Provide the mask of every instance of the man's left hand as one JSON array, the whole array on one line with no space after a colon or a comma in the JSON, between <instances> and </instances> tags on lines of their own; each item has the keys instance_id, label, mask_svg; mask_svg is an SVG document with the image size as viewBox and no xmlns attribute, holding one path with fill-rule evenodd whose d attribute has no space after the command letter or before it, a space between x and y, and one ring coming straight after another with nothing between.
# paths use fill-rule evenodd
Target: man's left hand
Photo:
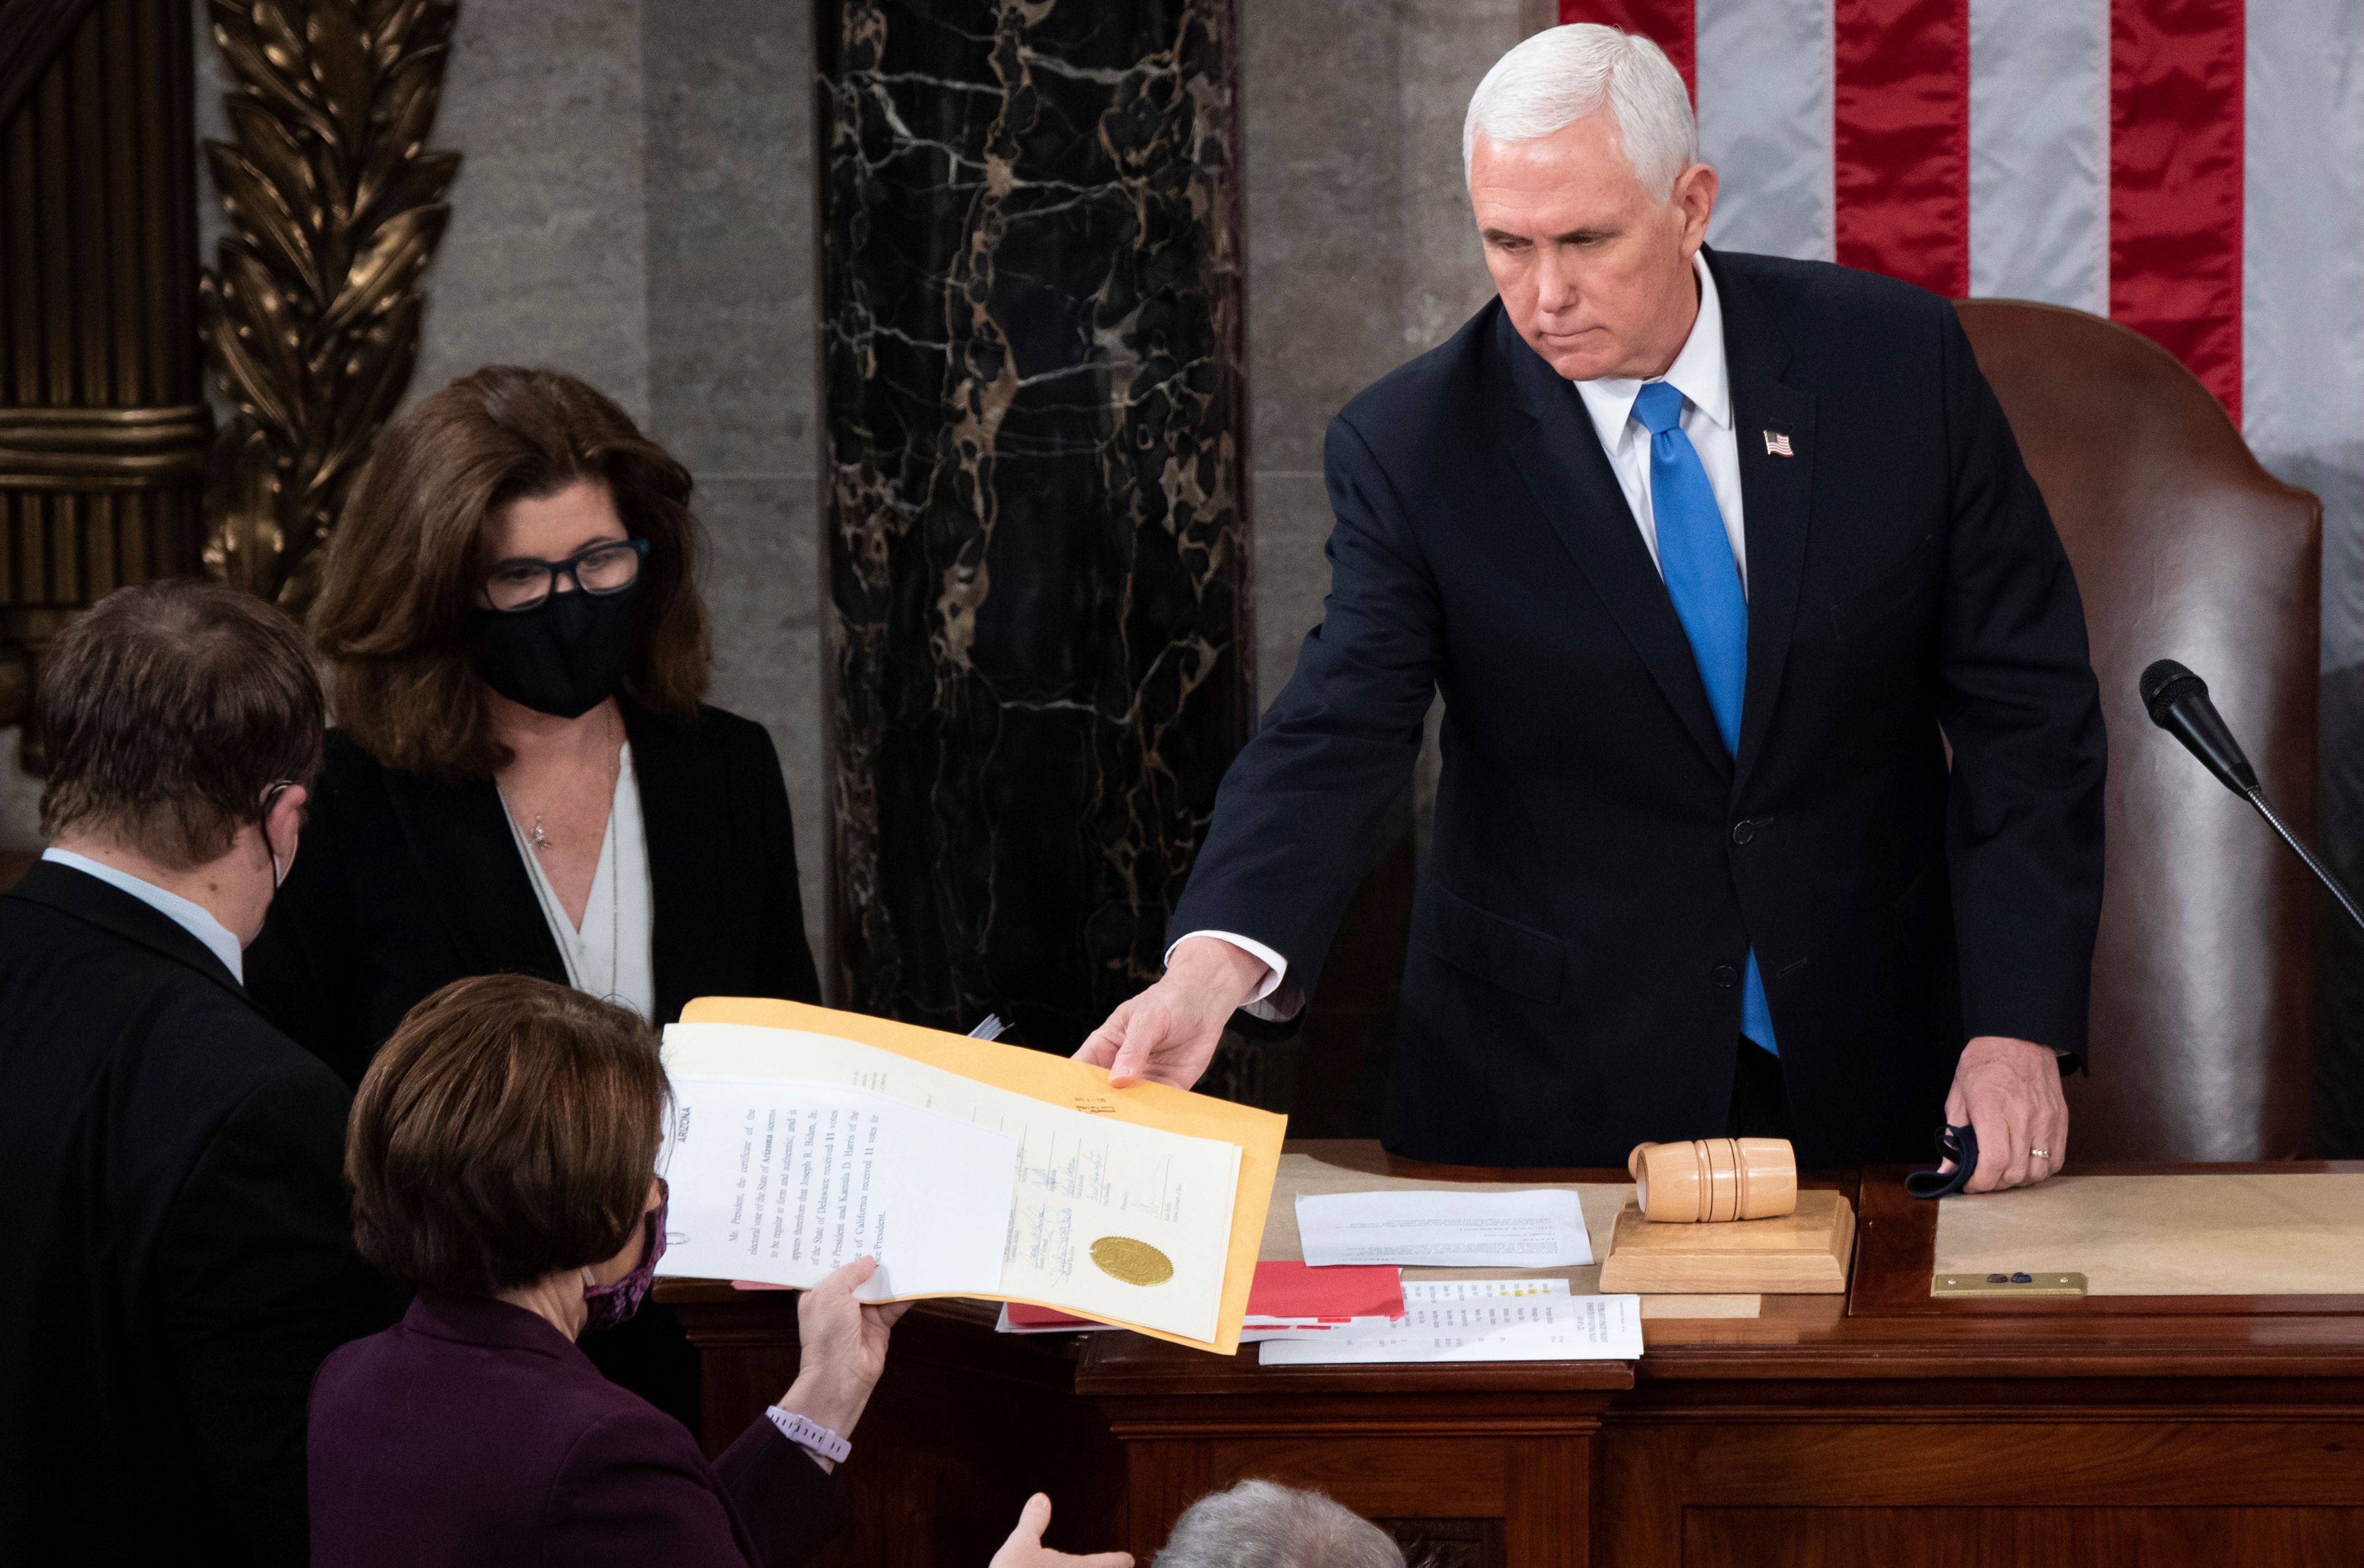
<instances>
[{"instance_id":1,"label":"man's left hand","mask_svg":"<svg viewBox=\"0 0 2364 1568\"><path fill-rule=\"evenodd\" d=\"M1964 1190L1975 1194L2035 1184L2054 1174L2064 1163L2068 1120L2057 1057L2050 1048L2023 1040L1989 1036L1971 1039L1963 1050L1944 1109L1948 1125L1971 1127L1979 1151L1977 1169Z\"/></svg>"}]
</instances>

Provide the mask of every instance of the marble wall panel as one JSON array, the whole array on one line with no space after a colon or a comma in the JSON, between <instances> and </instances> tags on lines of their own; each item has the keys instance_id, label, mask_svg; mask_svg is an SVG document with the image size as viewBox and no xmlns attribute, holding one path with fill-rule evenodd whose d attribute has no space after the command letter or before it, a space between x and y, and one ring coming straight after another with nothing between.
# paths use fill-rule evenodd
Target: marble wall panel
<instances>
[{"instance_id":1,"label":"marble wall panel","mask_svg":"<svg viewBox=\"0 0 2364 1568\"><path fill-rule=\"evenodd\" d=\"M1238 164L1232 0L823 0L822 287L832 605L835 966L852 1005L953 1028L998 1010L1037 1045L1068 1047L1159 971L1166 923L1221 775L1248 727Z\"/></svg>"}]
</instances>

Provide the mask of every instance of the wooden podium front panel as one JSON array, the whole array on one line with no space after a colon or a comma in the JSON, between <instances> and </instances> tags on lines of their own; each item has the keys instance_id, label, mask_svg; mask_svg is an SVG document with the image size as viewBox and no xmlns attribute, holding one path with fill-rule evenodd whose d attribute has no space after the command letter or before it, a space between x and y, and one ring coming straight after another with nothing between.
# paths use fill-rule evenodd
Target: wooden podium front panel
<instances>
[{"instance_id":1,"label":"wooden podium front panel","mask_svg":"<svg viewBox=\"0 0 2364 1568\"><path fill-rule=\"evenodd\" d=\"M1245 1478L1319 1489L1405 1540L1442 1552L1443 1563L1478 1568L1583 1568L1589 1562L1594 1440L1608 1403L1631 1379L1616 1362L1444 1367L1261 1368L1251 1347L1231 1362L1192 1366L1193 1352L1129 1336L1110 1336L1087 1349L1077 1385L1106 1415L1125 1458L1129 1522L1125 1546L1145 1563L1191 1501Z\"/></svg>"},{"instance_id":2,"label":"wooden podium front panel","mask_svg":"<svg viewBox=\"0 0 2364 1568\"><path fill-rule=\"evenodd\" d=\"M1589 1562L1590 1443L1587 1437L1415 1438L1369 1431L1318 1437L1142 1440L1128 1442L1130 1533L1124 1546L1148 1563L1183 1510L1199 1497L1246 1479L1266 1479L1321 1491L1383 1528L1437 1568L1511 1568L1511 1564L1579 1568Z\"/></svg>"},{"instance_id":3,"label":"wooden podium front panel","mask_svg":"<svg viewBox=\"0 0 2364 1568\"><path fill-rule=\"evenodd\" d=\"M2364 1424L2352 1414L2272 1404L2272 1391L2247 1406L2182 1408L2141 1387L2102 1388L2048 1408L2018 1408L2008 1387L1904 1385L1892 1398L1866 1405L1859 1390L1830 1389L1827 1402L1801 1397L1787 1408L1728 1389L1672 1407L1620 1409L1604 1429L1593 1561L1623 1568L1754 1568L1812 1562L1819 1568L1887 1568L1899 1563L2008 1568L2127 1563L2148 1568L2215 1568L2227 1563L2353 1565L2364 1558Z\"/></svg>"},{"instance_id":4,"label":"wooden podium front panel","mask_svg":"<svg viewBox=\"0 0 2364 1568\"><path fill-rule=\"evenodd\" d=\"M836 1475L854 1514L851 1526L815 1561L820 1568L983 1568L1005 1540L1029 1495L1042 1490L1054 1504L1047 1543L1070 1553L1106 1549L1124 1537L1123 1461L1096 1410L1074 1396L1077 1337L997 1335L994 1308L962 1300L919 1303L896 1327L886 1371L852 1439L853 1452ZM793 1293L740 1292L715 1282L663 1281L659 1296L680 1314L702 1358L706 1452L719 1454L787 1389L797 1370L799 1352Z\"/></svg>"},{"instance_id":5,"label":"wooden podium front panel","mask_svg":"<svg viewBox=\"0 0 2364 1568\"><path fill-rule=\"evenodd\" d=\"M2182 1568L2364 1563L2364 1320L2346 1300L2234 1297L1933 1303L1926 1295L1935 1206L1905 1199L1887 1172L1830 1182L1854 1197L1860 1220L1849 1296L1766 1296L1756 1318L1645 1318L1642 1362L1262 1368L1253 1348L1223 1359L1128 1334L996 1336L990 1307L922 1303L897 1329L887 1371L840 1475L858 1520L824 1562L903 1565L987 1562L1032 1489L1054 1498L1054 1544L1071 1551L1124 1545L1146 1562L1183 1508L1203 1494L1251 1475L1316 1487L1439 1553L1440 1568L1738 1568L1782 1564L2040 1568L2048 1563ZM794 1297L667 1280L660 1296L681 1311L705 1360L708 1451L719 1451L788 1385L796 1370ZM1321 1157L1399 1177L1583 1182L1610 1173L1463 1172L1332 1147Z\"/></svg>"}]
</instances>

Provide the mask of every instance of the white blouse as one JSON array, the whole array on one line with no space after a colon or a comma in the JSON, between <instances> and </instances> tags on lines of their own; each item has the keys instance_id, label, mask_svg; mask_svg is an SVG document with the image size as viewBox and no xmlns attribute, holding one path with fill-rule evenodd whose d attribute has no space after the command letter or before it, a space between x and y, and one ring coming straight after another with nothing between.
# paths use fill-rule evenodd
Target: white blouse
<instances>
[{"instance_id":1,"label":"white blouse","mask_svg":"<svg viewBox=\"0 0 2364 1568\"><path fill-rule=\"evenodd\" d=\"M648 864L644 825L629 741L621 747L611 809L581 928L572 925L536 851L503 802L514 840L565 966L568 982L574 988L633 1009L653 1023L656 1016L652 945L652 881Z\"/></svg>"}]
</instances>

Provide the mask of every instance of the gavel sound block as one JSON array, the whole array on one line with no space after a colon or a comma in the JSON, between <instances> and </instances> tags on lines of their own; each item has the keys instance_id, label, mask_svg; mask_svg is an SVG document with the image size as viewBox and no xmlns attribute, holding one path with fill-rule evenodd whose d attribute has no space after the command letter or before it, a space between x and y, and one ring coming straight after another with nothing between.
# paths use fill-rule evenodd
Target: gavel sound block
<instances>
[{"instance_id":1,"label":"gavel sound block","mask_svg":"<svg viewBox=\"0 0 2364 1568\"><path fill-rule=\"evenodd\" d=\"M1854 1237L1852 1207L1840 1193L1797 1188L1794 1151L1785 1140L1721 1139L1636 1147L1628 1162L1637 1190L1618 1216L1598 1287L1604 1292L1702 1294L1832 1294L1845 1291Z\"/></svg>"}]
</instances>

